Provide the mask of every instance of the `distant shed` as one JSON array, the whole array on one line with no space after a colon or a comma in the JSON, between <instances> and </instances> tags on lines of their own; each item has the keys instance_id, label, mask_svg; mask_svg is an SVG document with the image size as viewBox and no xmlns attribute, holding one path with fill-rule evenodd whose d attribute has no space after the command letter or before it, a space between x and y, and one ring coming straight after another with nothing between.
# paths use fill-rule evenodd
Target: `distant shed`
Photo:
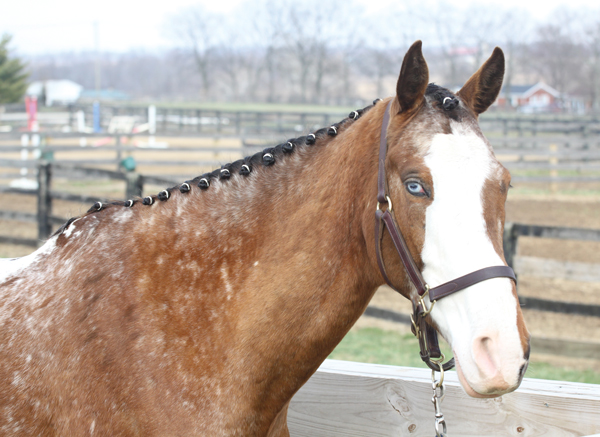
<instances>
[{"instance_id":1,"label":"distant shed","mask_svg":"<svg viewBox=\"0 0 600 437\"><path fill-rule=\"evenodd\" d=\"M79 99L84 87L70 80L47 80L45 81L36 81L31 83L27 90L27 95L37 97L40 103L46 106L50 106L59 104L66 105L75 103Z\"/></svg>"}]
</instances>

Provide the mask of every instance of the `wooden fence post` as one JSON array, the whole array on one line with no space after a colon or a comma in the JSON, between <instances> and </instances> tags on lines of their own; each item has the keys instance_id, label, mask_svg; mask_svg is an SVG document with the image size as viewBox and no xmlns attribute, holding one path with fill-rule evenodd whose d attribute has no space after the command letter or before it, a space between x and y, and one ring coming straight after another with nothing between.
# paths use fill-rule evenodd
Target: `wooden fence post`
<instances>
[{"instance_id":1,"label":"wooden fence post","mask_svg":"<svg viewBox=\"0 0 600 437\"><path fill-rule=\"evenodd\" d=\"M42 161L38 166L38 188L37 209L38 231L38 239L44 240L50 236L52 232L52 227L50 219L52 208L52 200L50 192L51 182L51 164L46 161Z\"/></svg>"},{"instance_id":2,"label":"wooden fence post","mask_svg":"<svg viewBox=\"0 0 600 437\"><path fill-rule=\"evenodd\" d=\"M557 169L558 161L558 148L556 144L550 144L549 149L549 155L550 175L551 181L550 186L550 190L552 194L556 194L558 191L558 173Z\"/></svg>"},{"instance_id":3,"label":"wooden fence post","mask_svg":"<svg viewBox=\"0 0 600 437\"><path fill-rule=\"evenodd\" d=\"M122 158L122 150L121 135L118 134L114 136L116 143L115 142L116 147L116 151L117 171L119 171L121 166Z\"/></svg>"},{"instance_id":4,"label":"wooden fence post","mask_svg":"<svg viewBox=\"0 0 600 437\"><path fill-rule=\"evenodd\" d=\"M135 197L141 197L143 192L143 175L133 172L125 173L126 180L126 184L125 199L131 199Z\"/></svg>"},{"instance_id":5,"label":"wooden fence post","mask_svg":"<svg viewBox=\"0 0 600 437\"><path fill-rule=\"evenodd\" d=\"M514 260L517 250L518 230L518 226L510 222L505 223L503 238L503 246L504 256L506 261L509 266L514 268Z\"/></svg>"}]
</instances>

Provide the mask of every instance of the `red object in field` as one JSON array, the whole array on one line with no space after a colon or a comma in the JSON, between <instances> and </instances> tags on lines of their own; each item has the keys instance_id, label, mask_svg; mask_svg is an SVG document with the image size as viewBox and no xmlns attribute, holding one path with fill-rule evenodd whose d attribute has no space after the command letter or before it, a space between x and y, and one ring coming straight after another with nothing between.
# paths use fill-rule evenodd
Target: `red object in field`
<instances>
[{"instance_id":1,"label":"red object in field","mask_svg":"<svg viewBox=\"0 0 600 437\"><path fill-rule=\"evenodd\" d=\"M28 115L28 119L27 130L30 131L38 131L39 126L37 120L37 96L26 96L25 101L26 111Z\"/></svg>"}]
</instances>

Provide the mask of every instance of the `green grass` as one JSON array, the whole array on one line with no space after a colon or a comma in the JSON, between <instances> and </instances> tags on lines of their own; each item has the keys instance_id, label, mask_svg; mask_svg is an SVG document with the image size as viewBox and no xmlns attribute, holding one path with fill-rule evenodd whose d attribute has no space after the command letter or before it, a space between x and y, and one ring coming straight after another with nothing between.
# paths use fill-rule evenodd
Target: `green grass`
<instances>
[{"instance_id":1,"label":"green grass","mask_svg":"<svg viewBox=\"0 0 600 437\"><path fill-rule=\"evenodd\" d=\"M349 332L328 358L332 359L370 363L426 368L425 364L420 359L417 339L410 334L401 334L374 328L363 328ZM526 373L526 377L532 378L600 384L600 371L595 371L591 369L580 370L558 367L542 361L532 360ZM447 345L442 343L442 350L448 359L451 355Z\"/></svg>"}]
</instances>

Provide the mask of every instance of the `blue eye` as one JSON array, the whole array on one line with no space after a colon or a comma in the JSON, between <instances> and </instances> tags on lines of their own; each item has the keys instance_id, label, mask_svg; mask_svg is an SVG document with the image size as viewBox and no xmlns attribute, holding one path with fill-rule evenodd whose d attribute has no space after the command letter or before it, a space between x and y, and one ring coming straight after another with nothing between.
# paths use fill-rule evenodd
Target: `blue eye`
<instances>
[{"instance_id":1,"label":"blue eye","mask_svg":"<svg viewBox=\"0 0 600 437\"><path fill-rule=\"evenodd\" d=\"M416 196L420 197L427 196L427 193L423 187L419 182L414 181L410 181L405 183L405 185L408 192L413 195Z\"/></svg>"}]
</instances>

